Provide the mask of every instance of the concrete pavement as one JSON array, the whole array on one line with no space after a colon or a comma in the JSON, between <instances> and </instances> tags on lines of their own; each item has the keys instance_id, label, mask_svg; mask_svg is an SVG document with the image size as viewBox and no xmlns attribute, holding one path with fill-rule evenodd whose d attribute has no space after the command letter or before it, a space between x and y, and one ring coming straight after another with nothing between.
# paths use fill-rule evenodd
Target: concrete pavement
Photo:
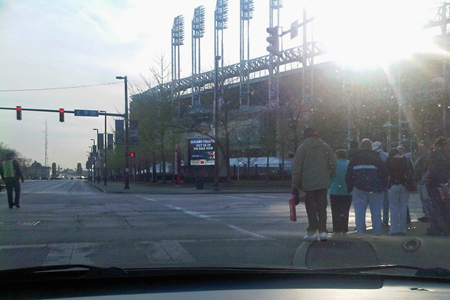
<instances>
[{"instance_id":1,"label":"concrete pavement","mask_svg":"<svg viewBox=\"0 0 450 300\"><path fill-rule=\"evenodd\" d=\"M297 223L288 221L287 199L290 195L289 188L254 187L250 188L223 187L218 193L206 185L204 190L198 190L193 186L184 186L177 188L169 183L148 186L131 182L129 190L124 190L123 182L108 182L106 189L102 183L89 185L104 190L105 194L94 191L84 182L36 182L24 189L23 205L21 209L0 209L1 220L0 225L0 267L5 268L44 264L83 263L104 266L113 263L120 266L141 266L144 262L152 264L181 263L217 263L218 261L237 264L269 262L281 266L310 267L351 266L394 263L428 267L441 267L450 268L450 258L447 253L448 237L426 236L426 229L430 223L419 223L417 218L422 216L417 193L412 193L409 202L412 220L406 236L388 236L388 227L383 228L383 237L379 239L372 238L370 226L364 240L357 239L354 229L354 215L352 211L351 232L345 236L336 236L331 233L327 242L303 242L302 237L307 224L305 208L301 205L297 208L299 219ZM60 186L70 184L74 184L63 193ZM280 194L262 195L269 190ZM371 226L369 213L367 213L367 225ZM181 194L187 194L185 202ZM248 193L243 195L226 193Z\"/></svg>"},{"instance_id":2,"label":"concrete pavement","mask_svg":"<svg viewBox=\"0 0 450 300\"><path fill-rule=\"evenodd\" d=\"M204 190L197 190L195 185L182 184L179 188L170 183L156 185L154 184L150 185L143 183L130 181L130 189L124 190L124 181L109 181L106 186L101 182L88 182L92 185L106 193L119 193L142 194L209 194L232 193L281 193L286 192L286 201L290 195L290 186L283 187L275 186L276 182L273 187L261 180L261 186L244 187L221 184L219 186L219 191L214 191L211 183L205 185ZM418 193L412 192L410 196L409 204L411 209L411 214L412 222L408 226L408 233L404 238L415 237L428 238L442 240L447 240L448 237L439 237L429 236L426 234L429 223L420 222L416 219L423 216L420 214L416 214L413 212L421 211L420 206L421 206ZM393 239L398 240L403 237L398 236L392 237L388 235L389 227L383 227L383 236L388 240ZM367 236L371 239L372 232L370 220L370 212L367 213L368 218L367 223L368 227ZM350 231L348 236L356 235L356 231ZM328 210L332 209L328 206Z\"/></svg>"}]
</instances>

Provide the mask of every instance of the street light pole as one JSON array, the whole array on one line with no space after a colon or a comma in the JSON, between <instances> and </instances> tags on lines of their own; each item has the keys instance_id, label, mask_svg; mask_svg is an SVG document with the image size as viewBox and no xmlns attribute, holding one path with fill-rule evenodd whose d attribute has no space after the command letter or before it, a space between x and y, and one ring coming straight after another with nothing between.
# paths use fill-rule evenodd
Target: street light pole
<instances>
[{"instance_id":1,"label":"street light pole","mask_svg":"<svg viewBox=\"0 0 450 300\"><path fill-rule=\"evenodd\" d=\"M129 119L128 110L128 101L127 80L127 76L116 76L116 79L122 79L124 80L125 92L125 112L124 116L125 122L125 184L124 189L130 189L129 184L129 122L128 117Z\"/></svg>"},{"instance_id":2,"label":"street light pole","mask_svg":"<svg viewBox=\"0 0 450 300\"><path fill-rule=\"evenodd\" d=\"M100 144L99 140L98 139L99 130L96 128L92 129L96 131L97 145L97 150L98 156L95 157L94 164L94 171L96 167L97 167L97 171L96 172L98 178L100 175L100 167L96 166L98 162L101 158L100 157L101 153L101 149L99 148ZM94 182L95 182L97 178L94 178ZM99 181L98 182L99 184Z\"/></svg>"},{"instance_id":3,"label":"street light pole","mask_svg":"<svg viewBox=\"0 0 450 300\"><path fill-rule=\"evenodd\" d=\"M91 153L93 153L93 157L94 163L92 167L91 165L91 182L95 182L95 156L96 150L95 143L95 139L90 139L93 141L93 145L91 149Z\"/></svg>"},{"instance_id":4,"label":"street light pole","mask_svg":"<svg viewBox=\"0 0 450 300\"><path fill-rule=\"evenodd\" d=\"M105 111L99 111L102 112L105 114L104 128L104 166L104 184L106 187L107 183L107 175L108 177L107 168L107 148L108 150L107 143L107 112Z\"/></svg>"},{"instance_id":5,"label":"street light pole","mask_svg":"<svg viewBox=\"0 0 450 300\"><path fill-rule=\"evenodd\" d=\"M237 176L238 174L237 179L239 182L240 178L240 142L241 140L239 136L238 137L238 156L237 154L238 158L238 172Z\"/></svg>"},{"instance_id":6,"label":"street light pole","mask_svg":"<svg viewBox=\"0 0 450 300\"><path fill-rule=\"evenodd\" d=\"M219 123L220 125L219 118L219 103L221 95L219 95L220 91L218 87L219 81L219 61L222 57L217 55L215 57L215 62L214 85L214 128L215 150L215 154L214 177L214 191L219 191L218 182L219 184L219 173L220 175L219 166Z\"/></svg>"}]
</instances>

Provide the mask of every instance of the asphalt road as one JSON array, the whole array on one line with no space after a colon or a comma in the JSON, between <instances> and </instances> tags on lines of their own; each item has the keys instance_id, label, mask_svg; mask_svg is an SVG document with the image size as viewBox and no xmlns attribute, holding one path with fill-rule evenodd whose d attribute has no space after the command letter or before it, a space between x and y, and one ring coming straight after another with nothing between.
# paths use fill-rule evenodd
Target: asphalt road
<instances>
[{"instance_id":1,"label":"asphalt road","mask_svg":"<svg viewBox=\"0 0 450 300\"><path fill-rule=\"evenodd\" d=\"M332 237L326 242L312 244L301 241L307 226L306 210L301 204L297 208L298 222L290 222L286 193L264 193L165 195L104 193L83 180L63 180L59 181L26 181L22 186L21 208L8 209L5 191L0 194L0 269L59 264L87 264L100 266L141 267L200 264L207 265L241 265L304 266L320 265L324 263L323 253L335 263L335 255L339 255L339 261L348 264L371 264L385 261L370 254L374 247L372 240L363 241L355 240L351 233L346 238ZM397 246L405 241L386 237L379 243L383 249L391 249L390 256L404 259L404 251L393 251L393 243ZM420 205L415 197L411 197L410 208L413 219L421 216ZM352 209L349 228L354 229L354 214ZM330 208L327 228L332 229ZM447 240L437 239L441 244ZM408 260L414 259L410 253ZM368 225L371 218L368 213ZM418 256L423 258L423 252Z\"/></svg>"}]
</instances>

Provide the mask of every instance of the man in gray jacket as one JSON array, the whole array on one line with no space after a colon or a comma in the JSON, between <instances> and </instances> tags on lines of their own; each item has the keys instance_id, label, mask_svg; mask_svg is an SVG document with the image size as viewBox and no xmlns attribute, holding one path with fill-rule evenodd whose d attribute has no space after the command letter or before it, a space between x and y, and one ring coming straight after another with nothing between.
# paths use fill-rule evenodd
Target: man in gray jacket
<instances>
[{"instance_id":1,"label":"man in gray jacket","mask_svg":"<svg viewBox=\"0 0 450 300\"><path fill-rule=\"evenodd\" d=\"M330 186L331 180L335 174L337 162L335 155L330 146L320 139L320 138L313 128L308 128L304 130L305 141L297 148L293 161L292 180L292 193L295 197L299 196L300 190L306 193L305 200L305 205L307 213L309 226L307 229L307 235L304 236L304 240L310 241L327 240L326 218L327 220L327 191Z\"/></svg>"}]
</instances>

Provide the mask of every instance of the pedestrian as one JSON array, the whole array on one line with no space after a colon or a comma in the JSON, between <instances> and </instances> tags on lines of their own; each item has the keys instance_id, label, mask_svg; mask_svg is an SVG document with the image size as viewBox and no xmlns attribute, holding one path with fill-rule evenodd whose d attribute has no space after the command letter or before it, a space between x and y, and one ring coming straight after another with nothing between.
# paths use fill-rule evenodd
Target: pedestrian
<instances>
[{"instance_id":1,"label":"pedestrian","mask_svg":"<svg viewBox=\"0 0 450 300\"><path fill-rule=\"evenodd\" d=\"M385 227L389 226L389 204L388 191L387 189L383 191L383 207L382 222L382 226L386 226ZM388 153L384 151L382 147L382 143L378 141L375 141L372 145L372 149L377 152L379 153L379 155L383 162L386 162L387 156L388 158Z\"/></svg>"},{"instance_id":2,"label":"pedestrian","mask_svg":"<svg viewBox=\"0 0 450 300\"><path fill-rule=\"evenodd\" d=\"M18 162L14 158L15 154L11 151L5 155L5 159L0 166L0 174L6 186L8 203L10 210L14 206L20 209L20 196L21 188L19 180L23 183L24 182L24 178L21 171ZM14 198L12 197L14 192Z\"/></svg>"},{"instance_id":3,"label":"pedestrian","mask_svg":"<svg viewBox=\"0 0 450 300\"><path fill-rule=\"evenodd\" d=\"M386 166L379 156L377 152L372 150L372 141L369 139L363 139L360 143L358 152L350 159L346 176L346 183L348 188L348 192L352 192L352 197L355 214L357 233L360 238L364 238L366 231L366 214L367 206L371 207L370 208L374 238L381 236L382 230L381 210L383 203L383 192L386 188L388 179Z\"/></svg>"},{"instance_id":4,"label":"pedestrian","mask_svg":"<svg viewBox=\"0 0 450 300\"><path fill-rule=\"evenodd\" d=\"M327 191L330 186L331 178L334 177L336 169L336 158L330 146L322 140L313 128L308 128L304 130L304 141L296 150L293 161L292 180L292 193L295 197L299 197L300 190L306 193L305 198L305 204L308 220L307 234L303 238L307 241L327 240L327 230L326 226L327 214Z\"/></svg>"},{"instance_id":5,"label":"pedestrian","mask_svg":"<svg viewBox=\"0 0 450 300\"><path fill-rule=\"evenodd\" d=\"M347 155L348 155L346 150L340 149L335 152L337 161L336 175L333 177L329 191L330 197L330 201L332 213L333 233L342 235L348 233L348 226L349 212L352 201L352 195L347 191L347 187L345 180L347 170L349 162L347 159Z\"/></svg>"},{"instance_id":6,"label":"pedestrian","mask_svg":"<svg viewBox=\"0 0 450 300\"><path fill-rule=\"evenodd\" d=\"M409 158L402 156L398 149L394 148L389 153L389 155L386 161L386 166L389 174L388 185L390 209L390 226L389 235L404 235L407 231L407 210L409 198L409 193L412 187L413 179L413 166Z\"/></svg>"},{"instance_id":7,"label":"pedestrian","mask_svg":"<svg viewBox=\"0 0 450 300\"><path fill-rule=\"evenodd\" d=\"M435 142L436 141L441 138L445 139L445 134L444 129L440 128L437 128L434 133L435 138ZM450 153L450 142L446 140L445 146L444 147L446 151ZM430 147L429 152L431 152L435 150L434 145L433 143Z\"/></svg>"},{"instance_id":8,"label":"pedestrian","mask_svg":"<svg viewBox=\"0 0 450 300\"><path fill-rule=\"evenodd\" d=\"M406 157L410 160L411 164L413 164L412 153L407 151L407 149L403 146L398 146L397 149L399 150L400 154L402 157ZM409 224L411 223L411 219L409 209L409 205L407 208L407 224Z\"/></svg>"},{"instance_id":9,"label":"pedestrian","mask_svg":"<svg viewBox=\"0 0 450 300\"><path fill-rule=\"evenodd\" d=\"M414 177L417 184L417 188L418 192L422 205L422 209L424 216L418 218L419 221L424 222L430 222L430 216L431 204L429 194L427 188L425 184L424 171L425 162L428 158L429 154L428 148L424 141L420 141L418 145L418 151L419 157L416 161L414 165Z\"/></svg>"},{"instance_id":10,"label":"pedestrian","mask_svg":"<svg viewBox=\"0 0 450 300\"><path fill-rule=\"evenodd\" d=\"M449 225L450 211L448 202L441 199L441 195L439 191L440 185L448 183L450 176L450 154L446 149L446 138L440 137L433 145L434 151L431 151L425 163L424 169L426 170L426 184L430 197L431 202L430 221L430 227L427 234L430 235L448 235L450 230Z\"/></svg>"}]
</instances>

